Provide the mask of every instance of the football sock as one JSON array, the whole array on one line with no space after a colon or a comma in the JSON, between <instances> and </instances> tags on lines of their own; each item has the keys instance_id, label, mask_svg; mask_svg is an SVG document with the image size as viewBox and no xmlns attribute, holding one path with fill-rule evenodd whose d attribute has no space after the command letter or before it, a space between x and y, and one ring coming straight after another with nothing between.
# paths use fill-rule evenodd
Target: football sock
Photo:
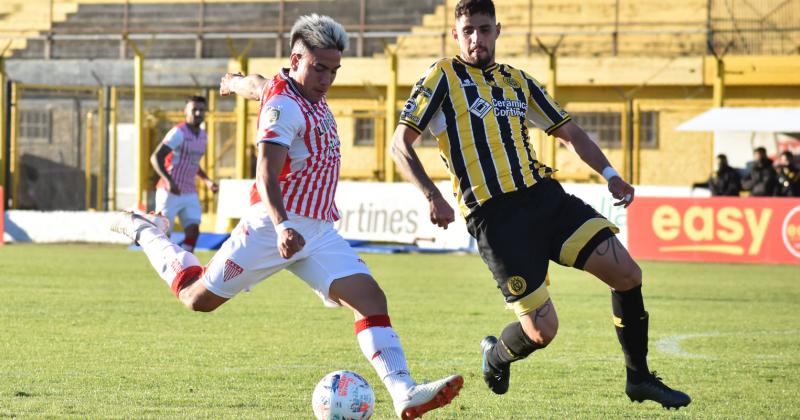
<instances>
[{"instance_id":1,"label":"football sock","mask_svg":"<svg viewBox=\"0 0 800 420\"><path fill-rule=\"evenodd\" d=\"M647 363L648 323L648 314L644 309L641 291L641 285L627 291L612 291L612 307L616 332L625 357L627 379L634 383L638 383L645 379L649 374Z\"/></svg>"},{"instance_id":2,"label":"football sock","mask_svg":"<svg viewBox=\"0 0 800 420\"><path fill-rule=\"evenodd\" d=\"M407 397L408 392L415 384L409 373L404 353L398 336L391 326L389 315L375 315L367 317L355 322L355 329L358 342L363 354L372 365L378 376L383 382L394 400L401 400Z\"/></svg>"},{"instance_id":3,"label":"football sock","mask_svg":"<svg viewBox=\"0 0 800 420\"><path fill-rule=\"evenodd\" d=\"M181 244L181 248L188 252L193 252L195 248L197 241L198 237L186 237Z\"/></svg>"},{"instance_id":4,"label":"football sock","mask_svg":"<svg viewBox=\"0 0 800 420\"><path fill-rule=\"evenodd\" d=\"M525 333L520 322L515 322L506 326L501 334L497 344L490 350L487 356L487 361L493 368L501 370L505 369L512 362L526 358L532 353L537 350L543 348L543 346L531 340Z\"/></svg>"},{"instance_id":5,"label":"football sock","mask_svg":"<svg viewBox=\"0 0 800 420\"><path fill-rule=\"evenodd\" d=\"M175 244L164 234L154 227L146 227L139 232L138 241L152 265L160 276L175 293L195 280L202 274L202 268L196 257Z\"/></svg>"}]
</instances>

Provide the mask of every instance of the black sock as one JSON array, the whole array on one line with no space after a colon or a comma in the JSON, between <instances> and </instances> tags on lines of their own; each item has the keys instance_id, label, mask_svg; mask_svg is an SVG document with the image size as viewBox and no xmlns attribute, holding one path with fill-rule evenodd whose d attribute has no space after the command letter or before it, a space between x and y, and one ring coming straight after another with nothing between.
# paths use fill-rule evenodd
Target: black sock
<instances>
[{"instance_id":1,"label":"black sock","mask_svg":"<svg viewBox=\"0 0 800 420\"><path fill-rule=\"evenodd\" d=\"M499 370L503 370L507 368L509 364L515 361L524 359L536 350L543 347L530 339L524 332L519 321L510 324L503 330L497 343L487 355L487 360L490 366Z\"/></svg>"},{"instance_id":2,"label":"black sock","mask_svg":"<svg viewBox=\"0 0 800 420\"><path fill-rule=\"evenodd\" d=\"M647 364L648 340L648 314L644 309L641 291L641 285L627 291L612 291L612 307L616 332L624 354L628 381L636 383L640 382L650 375Z\"/></svg>"}]
</instances>

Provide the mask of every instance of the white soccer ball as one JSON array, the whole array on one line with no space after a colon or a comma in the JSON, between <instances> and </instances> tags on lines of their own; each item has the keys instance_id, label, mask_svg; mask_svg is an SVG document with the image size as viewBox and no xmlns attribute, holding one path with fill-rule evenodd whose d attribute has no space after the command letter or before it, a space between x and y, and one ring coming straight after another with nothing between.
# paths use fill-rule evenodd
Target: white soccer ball
<instances>
[{"instance_id":1,"label":"white soccer ball","mask_svg":"<svg viewBox=\"0 0 800 420\"><path fill-rule=\"evenodd\" d=\"M312 395L312 405L315 416L320 420L370 419L374 411L375 400L373 391L367 381L359 375L351 371L340 370L329 373L318 382Z\"/></svg>"}]
</instances>

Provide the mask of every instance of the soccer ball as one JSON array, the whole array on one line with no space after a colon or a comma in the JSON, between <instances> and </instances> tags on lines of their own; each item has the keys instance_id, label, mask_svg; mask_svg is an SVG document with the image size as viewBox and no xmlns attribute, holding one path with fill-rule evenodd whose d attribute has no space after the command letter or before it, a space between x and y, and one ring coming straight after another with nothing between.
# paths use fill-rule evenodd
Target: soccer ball
<instances>
[{"instance_id":1,"label":"soccer ball","mask_svg":"<svg viewBox=\"0 0 800 420\"><path fill-rule=\"evenodd\" d=\"M317 419L324 420L368 419L373 415L375 402L373 390L365 379L351 371L340 370L329 373L318 382L312 396L312 408Z\"/></svg>"}]
</instances>

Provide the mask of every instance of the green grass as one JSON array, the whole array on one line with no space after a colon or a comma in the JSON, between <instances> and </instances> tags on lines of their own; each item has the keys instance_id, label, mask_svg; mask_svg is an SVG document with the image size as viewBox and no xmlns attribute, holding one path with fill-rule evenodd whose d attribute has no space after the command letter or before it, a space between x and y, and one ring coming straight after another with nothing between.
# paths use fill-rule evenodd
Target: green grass
<instances>
[{"instance_id":1,"label":"green grass","mask_svg":"<svg viewBox=\"0 0 800 420\"><path fill-rule=\"evenodd\" d=\"M318 379L331 370L352 369L364 375L376 391L376 419L392 418L391 400L355 343L351 314L344 309L328 310L304 284L287 273L277 275L210 314L192 313L181 306L151 269L143 254L112 246L72 245L12 245L0 248L0 418L311 418L310 395ZM393 323L403 340L411 369L417 379L436 379L456 371L465 376L465 389L453 404L425 418L501 419L658 417L665 418L800 418L800 355L800 271L799 267L705 264L642 263L645 274L645 304L651 315L650 363L670 385L690 393L694 401L688 408L669 412L652 403L633 404L624 396L623 363L610 318L610 293L601 283L578 271L554 266L551 293L560 317L560 333L551 346L514 365L510 392L501 398L490 393L480 379L478 342L485 334L497 334L514 316L504 308L486 268L477 256L429 255L368 255L364 257L388 295ZM677 344L684 355L658 350L656 343L677 336L686 337ZM201 252L204 263L212 254Z\"/></svg>"}]
</instances>

